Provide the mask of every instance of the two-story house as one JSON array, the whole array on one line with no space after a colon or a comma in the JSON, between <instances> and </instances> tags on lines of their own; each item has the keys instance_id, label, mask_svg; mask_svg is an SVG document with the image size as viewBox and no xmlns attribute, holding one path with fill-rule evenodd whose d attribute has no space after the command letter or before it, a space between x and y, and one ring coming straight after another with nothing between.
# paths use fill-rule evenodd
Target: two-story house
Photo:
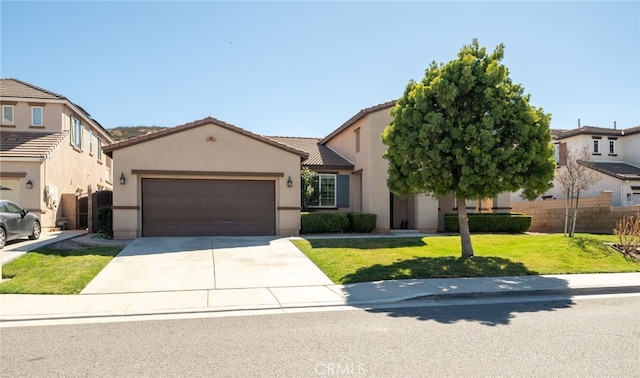
<instances>
[{"instance_id":1,"label":"two-story house","mask_svg":"<svg viewBox=\"0 0 640 378\"><path fill-rule=\"evenodd\" d=\"M282 143L288 144L309 153L309 158L301 164L318 173L318 187L314 189L319 192L318 200L310 206L314 211L335 212L361 212L377 214L376 230L383 233L392 230L410 229L425 232L444 231L444 214L457 212L456 199L452 194L439 199L423 194L403 198L391 193L387 187L388 163L383 157L387 147L382 141L381 136L384 130L392 121L391 110L397 101L390 101L361 110L324 138L271 137ZM508 192L494 198L480 201L469 199L465 205L468 212L510 212L510 197Z\"/></svg>"},{"instance_id":2,"label":"two-story house","mask_svg":"<svg viewBox=\"0 0 640 378\"><path fill-rule=\"evenodd\" d=\"M612 205L621 207L640 205L640 126L624 129L583 126L569 130L552 130L552 142L556 148L556 160L561 168L568 149L581 154L583 150L587 152L588 160L584 164L596 171L600 180L586 191L580 193L580 197L596 197L605 190L612 192ZM552 197L560 199L565 197L561 184L556 180L552 189L545 194L545 198ZM516 202L516 198L511 199Z\"/></svg>"},{"instance_id":3,"label":"two-story house","mask_svg":"<svg viewBox=\"0 0 640 378\"><path fill-rule=\"evenodd\" d=\"M2 115L0 127L0 198L12 200L39 216L44 230L63 225L69 228L84 228L88 226L88 197L91 192L112 189L111 158L103 153L102 146L114 142L107 131L82 108L64 96L17 79L0 79L0 104Z\"/></svg>"}]
</instances>

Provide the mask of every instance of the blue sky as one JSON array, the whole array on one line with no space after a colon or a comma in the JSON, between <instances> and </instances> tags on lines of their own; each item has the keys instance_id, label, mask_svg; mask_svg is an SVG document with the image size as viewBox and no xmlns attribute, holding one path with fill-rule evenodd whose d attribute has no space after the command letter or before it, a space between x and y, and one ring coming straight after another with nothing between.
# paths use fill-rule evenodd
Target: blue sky
<instances>
[{"instance_id":1,"label":"blue sky","mask_svg":"<svg viewBox=\"0 0 640 378\"><path fill-rule=\"evenodd\" d=\"M211 116L263 135L325 136L363 108L400 97L409 79L421 80L429 63L453 60L461 47L476 38L491 51L498 43L505 43L504 64L508 66L512 80L523 85L533 104L552 114L552 128L575 128L579 117L584 125L626 128L640 125L640 1L613 2L498 2L229 2L195 1L190 2L140 1L13 2L1 0L1 43L0 76L17 78L61 94L83 107L106 128L143 125L174 126Z\"/></svg>"}]
</instances>

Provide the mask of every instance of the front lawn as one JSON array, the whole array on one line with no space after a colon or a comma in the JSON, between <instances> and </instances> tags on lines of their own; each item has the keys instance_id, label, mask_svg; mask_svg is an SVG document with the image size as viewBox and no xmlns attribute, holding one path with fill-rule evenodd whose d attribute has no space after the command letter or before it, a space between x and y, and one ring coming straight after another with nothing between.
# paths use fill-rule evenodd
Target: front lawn
<instances>
[{"instance_id":1,"label":"front lawn","mask_svg":"<svg viewBox=\"0 0 640 378\"><path fill-rule=\"evenodd\" d=\"M10 280L0 283L0 294L77 294L119 253L122 248L114 247L88 247L80 249L65 249L43 248L26 254L2 266L2 278Z\"/></svg>"},{"instance_id":2,"label":"front lawn","mask_svg":"<svg viewBox=\"0 0 640 378\"><path fill-rule=\"evenodd\" d=\"M349 283L396 279L530 275L551 274L630 272L640 272L640 262L629 258L605 246L602 242L614 242L616 237L611 235L576 234L574 238L565 238L562 234L528 235L479 234L472 236L475 257L468 259L460 259L460 236L441 236L392 238L388 237L293 240L294 244L306 255L335 283Z\"/></svg>"}]
</instances>

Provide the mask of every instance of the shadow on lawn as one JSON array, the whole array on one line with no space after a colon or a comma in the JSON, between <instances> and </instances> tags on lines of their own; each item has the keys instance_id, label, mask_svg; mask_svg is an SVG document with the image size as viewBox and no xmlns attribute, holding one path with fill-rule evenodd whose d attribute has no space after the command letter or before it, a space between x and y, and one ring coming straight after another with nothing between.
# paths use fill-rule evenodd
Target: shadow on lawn
<instances>
[{"instance_id":1,"label":"shadow on lawn","mask_svg":"<svg viewBox=\"0 0 640 378\"><path fill-rule=\"evenodd\" d=\"M379 249L383 244L385 249L388 248L399 248L408 247L425 246L426 244L422 239L422 237L372 237L370 238L337 238L315 239L311 238L305 239L311 244L312 248L346 248L369 249Z\"/></svg>"},{"instance_id":2,"label":"shadow on lawn","mask_svg":"<svg viewBox=\"0 0 640 378\"><path fill-rule=\"evenodd\" d=\"M74 256L87 256L91 255L100 256L116 256L120 252L122 248L118 247L87 247L75 249L61 249L45 247L46 248L40 248L30 253L37 253L42 255L57 256L65 257Z\"/></svg>"},{"instance_id":3,"label":"shadow on lawn","mask_svg":"<svg viewBox=\"0 0 640 378\"><path fill-rule=\"evenodd\" d=\"M342 283L352 283L374 281L382 278L387 280L400 279L425 278L472 277L503 276L518 276L535 275L539 273L527 269L525 265L521 263L498 257L489 256L489 257L476 256L472 258L463 259L450 256L444 257L418 257L411 259L398 261L389 265L382 265L378 264L358 269L355 273L345 275L341 280Z\"/></svg>"}]
</instances>

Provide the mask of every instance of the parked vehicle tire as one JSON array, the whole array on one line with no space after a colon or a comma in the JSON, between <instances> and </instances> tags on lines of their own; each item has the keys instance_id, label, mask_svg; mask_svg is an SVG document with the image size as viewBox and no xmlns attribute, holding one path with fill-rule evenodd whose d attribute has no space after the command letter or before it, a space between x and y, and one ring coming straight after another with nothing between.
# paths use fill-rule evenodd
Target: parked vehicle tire
<instances>
[{"instance_id":1,"label":"parked vehicle tire","mask_svg":"<svg viewBox=\"0 0 640 378\"><path fill-rule=\"evenodd\" d=\"M1 249L5 246L6 242L6 233L4 229L5 228L0 227L0 249Z\"/></svg>"},{"instance_id":2,"label":"parked vehicle tire","mask_svg":"<svg viewBox=\"0 0 640 378\"><path fill-rule=\"evenodd\" d=\"M36 221L33 225L32 234L28 236L30 240L35 240L39 238L41 233L41 228L40 223Z\"/></svg>"}]
</instances>

